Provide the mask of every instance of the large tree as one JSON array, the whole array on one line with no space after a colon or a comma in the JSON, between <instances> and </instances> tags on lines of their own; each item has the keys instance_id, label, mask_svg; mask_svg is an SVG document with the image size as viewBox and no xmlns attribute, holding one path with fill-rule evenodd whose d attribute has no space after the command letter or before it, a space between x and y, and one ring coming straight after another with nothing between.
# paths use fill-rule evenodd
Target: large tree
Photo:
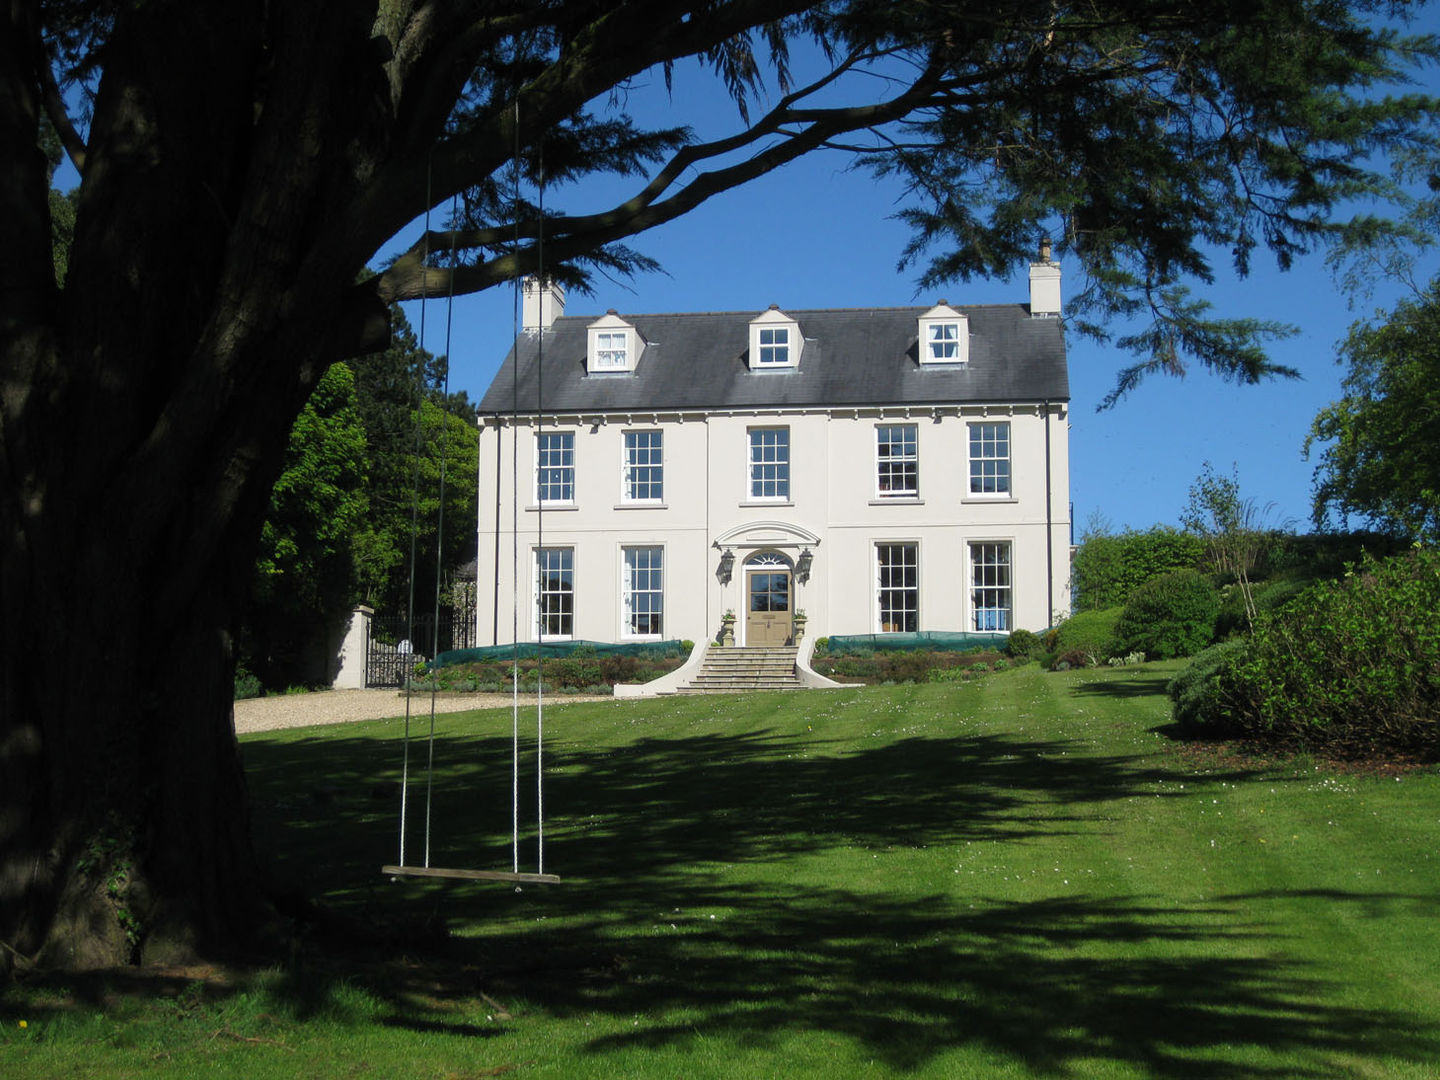
<instances>
[{"instance_id":1,"label":"large tree","mask_svg":"<svg viewBox=\"0 0 1440 1080\"><path fill-rule=\"evenodd\" d=\"M230 715L233 628L292 423L332 362L384 347L392 301L484 289L540 267L574 287L589 269L637 266L623 240L813 149L839 148L908 181L920 277L927 282L1011 270L1046 232L1086 280L1091 314L1150 315L1119 390L1150 370L1182 371L1187 356L1242 381L1277 373L1258 344L1268 326L1210 318L1182 293L1185 279L1211 276L1208 250L1230 251L1241 272L1258 246L1286 261L1324 239L1338 202L1376 189L1366 156L1413 139L1430 103L1383 90L1430 42L1408 41L1368 20L1412 8L1400 0L826 0L349 0L0 0L0 845L0 961L87 965L224 949L270 925L247 835L243 774ZM625 84L645 71L695 61L742 107L733 135L698 144L685 128L643 131L625 115ZM52 124L81 178L66 276L57 284L42 116ZM634 196L600 211L560 216L555 188L602 169L634 177ZM364 268L422 209L460 206L375 277ZM812 82L791 77L788 48L803 41L825 62ZM532 193L542 173L551 190L543 222Z\"/></svg>"},{"instance_id":2,"label":"large tree","mask_svg":"<svg viewBox=\"0 0 1440 1080\"><path fill-rule=\"evenodd\" d=\"M1306 442L1306 454L1320 446L1314 493L1314 521L1322 527L1335 515L1343 521L1354 515L1389 532L1434 542L1440 535L1440 279L1436 279L1416 297L1403 300L1379 323L1363 322L1354 326L1338 351L1348 370L1342 382L1344 396L1319 411Z\"/></svg>"}]
</instances>

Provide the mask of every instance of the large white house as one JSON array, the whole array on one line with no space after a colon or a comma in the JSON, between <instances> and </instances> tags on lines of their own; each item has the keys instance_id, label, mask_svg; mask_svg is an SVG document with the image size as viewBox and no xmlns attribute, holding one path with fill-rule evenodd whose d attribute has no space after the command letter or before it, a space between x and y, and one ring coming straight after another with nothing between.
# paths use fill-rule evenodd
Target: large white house
<instances>
[{"instance_id":1,"label":"large white house","mask_svg":"<svg viewBox=\"0 0 1440 1080\"><path fill-rule=\"evenodd\" d=\"M802 611L808 636L930 631L996 633L1045 627L1069 610L1068 379L1060 313L1060 268L1044 256L1031 267L1029 304L868 309L566 316L560 290L526 282L525 328L480 405L479 644L576 638L602 642L716 638L730 612L737 645L784 643Z\"/></svg>"}]
</instances>

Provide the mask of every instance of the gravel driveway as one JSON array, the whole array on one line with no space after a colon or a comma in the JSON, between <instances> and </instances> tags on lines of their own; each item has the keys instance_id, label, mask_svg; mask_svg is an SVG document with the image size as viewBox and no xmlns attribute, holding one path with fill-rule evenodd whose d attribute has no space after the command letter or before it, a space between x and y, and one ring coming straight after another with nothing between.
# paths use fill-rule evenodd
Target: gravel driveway
<instances>
[{"instance_id":1,"label":"gravel driveway","mask_svg":"<svg viewBox=\"0 0 1440 1080\"><path fill-rule=\"evenodd\" d=\"M322 691L239 700L234 703L235 728L238 734L401 716L406 712L405 698L393 689ZM467 693L440 695L435 698L435 712L442 713L511 706L512 698L509 694ZM566 695L560 698L547 698L547 703L615 700L609 696ZM411 715L429 715L431 699L427 694L411 699ZM532 694L521 698L521 705L534 705Z\"/></svg>"}]
</instances>

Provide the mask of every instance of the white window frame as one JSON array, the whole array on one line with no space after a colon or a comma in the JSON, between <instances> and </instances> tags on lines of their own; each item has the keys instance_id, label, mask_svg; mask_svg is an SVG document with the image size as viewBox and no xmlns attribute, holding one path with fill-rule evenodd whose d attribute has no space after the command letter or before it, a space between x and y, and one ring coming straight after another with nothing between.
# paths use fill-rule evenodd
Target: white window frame
<instances>
[{"instance_id":1,"label":"white window frame","mask_svg":"<svg viewBox=\"0 0 1440 1080\"><path fill-rule=\"evenodd\" d=\"M791 344L790 337L790 326L762 326L758 328L758 366L766 368L791 366L790 353Z\"/></svg>"},{"instance_id":2,"label":"white window frame","mask_svg":"<svg viewBox=\"0 0 1440 1080\"><path fill-rule=\"evenodd\" d=\"M575 583L575 550L573 546L534 547L535 574L534 579L534 604L536 641L572 640L574 635L575 605L576 594ZM548 632L545 627L550 613L547 609L547 602L552 598L560 600L562 608L552 617L568 621L568 628L554 632ZM567 587L546 588L546 573L548 569L551 574L568 578ZM546 566L547 559L556 556L563 557L568 564L552 568ZM563 601L568 598L568 614L563 610Z\"/></svg>"},{"instance_id":3,"label":"white window frame","mask_svg":"<svg viewBox=\"0 0 1440 1080\"><path fill-rule=\"evenodd\" d=\"M1014 627L1014 583L1013 542L1005 540L973 541L969 543L967 572L970 584L970 625L976 633L1009 633Z\"/></svg>"},{"instance_id":4,"label":"white window frame","mask_svg":"<svg viewBox=\"0 0 1440 1080\"><path fill-rule=\"evenodd\" d=\"M912 499L918 497L918 425L913 423L883 423L876 426L876 498L881 499ZM903 481L903 474L908 471L910 482L907 487ZM902 481L898 485L894 480L897 470L902 476ZM896 432L903 433L897 441Z\"/></svg>"},{"instance_id":5,"label":"white window frame","mask_svg":"<svg viewBox=\"0 0 1440 1080\"><path fill-rule=\"evenodd\" d=\"M983 420L970 423L967 428L968 484L968 499L1010 499L1013 495L1013 430L1010 421ZM1003 453L999 452L1002 440L997 434L986 434L988 429L994 429L995 433L1003 432Z\"/></svg>"},{"instance_id":6,"label":"white window frame","mask_svg":"<svg viewBox=\"0 0 1440 1080\"><path fill-rule=\"evenodd\" d=\"M625 639L659 639L663 637L665 622L665 547L658 544L623 545L621 549L620 574L621 637ZM641 596L652 598L653 604L647 601L644 611L636 612L636 599ZM654 628L636 629L639 619L654 619ZM636 578L637 573L656 576L646 578L637 585ZM642 552L647 565L639 565Z\"/></svg>"},{"instance_id":7,"label":"white window frame","mask_svg":"<svg viewBox=\"0 0 1440 1080\"><path fill-rule=\"evenodd\" d=\"M875 620L876 632L918 632L920 627L919 543L912 540L887 540L875 542L873 549L873 563L875 587ZM901 557L898 562L894 561L894 555L897 551ZM899 582L893 577L897 571L901 574Z\"/></svg>"},{"instance_id":8,"label":"white window frame","mask_svg":"<svg viewBox=\"0 0 1440 1080\"><path fill-rule=\"evenodd\" d=\"M573 431L536 432L535 441L534 476L533 491L537 505L575 505L576 466L575 440ZM542 445L551 440L559 440L562 445L558 449ZM562 494L557 497L550 496L549 492L558 486ZM551 462L551 456L557 453L563 457L559 463ZM556 474L554 479L546 479L547 470ZM568 461L563 460L568 455Z\"/></svg>"},{"instance_id":9,"label":"white window frame","mask_svg":"<svg viewBox=\"0 0 1440 1080\"><path fill-rule=\"evenodd\" d=\"M629 357L629 332L622 329L616 330L598 330L594 332L592 358L594 371L626 371L630 370Z\"/></svg>"},{"instance_id":10,"label":"white window frame","mask_svg":"<svg viewBox=\"0 0 1440 1080\"><path fill-rule=\"evenodd\" d=\"M747 427L747 465L746 484L747 502L789 502L792 482L789 426L770 426ZM783 435L783 444L779 439L766 443L765 435ZM773 448L774 456L767 459L765 455L766 448Z\"/></svg>"},{"instance_id":11,"label":"white window frame","mask_svg":"<svg viewBox=\"0 0 1440 1080\"><path fill-rule=\"evenodd\" d=\"M960 359L959 352L960 348L959 335L960 325L958 321L939 321L928 324L926 363L958 363Z\"/></svg>"},{"instance_id":12,"label":"white window frame","mask_svg":"<svg viewBox=\"0 0 1440 1080\"><path fill-rule=\"evenodd\" d=\"M663 502L664 484L664 434L662 429L638 429L625 431L623 436L622 501L628 503L659 504ZM651 441L643 446L639 443L642 436Z\"/></svg>"}]
</instances>

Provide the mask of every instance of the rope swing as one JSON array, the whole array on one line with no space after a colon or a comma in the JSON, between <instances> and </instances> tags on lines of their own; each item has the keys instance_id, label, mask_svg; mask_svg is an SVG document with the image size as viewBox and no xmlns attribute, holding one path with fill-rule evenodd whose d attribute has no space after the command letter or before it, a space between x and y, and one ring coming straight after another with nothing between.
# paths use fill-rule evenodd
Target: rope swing
<instances>
[{"instance_id":1,"label":"rope swing","mask_svg":"<svg viewBox=\"0 0 1440 1080\"><path fill-rule=\"evenodd\" d=\"M420 866L407 864L406 841L410 776L411 698L407 693L402 764L399 852L397 864L382 866L382 873L393 878L404 877L557 884L562 878L544 871L543 660L537 659L536 720L536 870L528 873L520 869L520 788L519 605L518 434L520 409L518 377L512 380L511 440L512 460L512 806L512 868L508 871L431 867L432 805L437 691L432 680L425 780L424 852ZM417 367L416 451L414 472L408 628L413 633L419 494L419 457L422 443L421 422L425 379L422 360ZM440 456L433 633L430 656L438 654L441 562L443 549L446 464L442 439ZM424 357L428 280L431 191L427 174L425 247L423 252L420 351ZM515 105L515 149L513 160L515 235L514 251L519 252L521 196L519 101ZM542 157L538 175L538 209L540 220L536 245L538 272L543 280L543 229L544 181ZM450 355L456 253L452 241L450 286L446 299L445 356ZM517 359L521 334L521 281L516 277L513 293L512 350ZM536 428L540 423L543 332L537 339L537 381ZM537 547L543 544L543 506L537 513ZM447 361L443 378L443 395L448 398L449 366ZM452 219L456 212L456 199L452 198Z\"/></svg>"}]
</instances>

